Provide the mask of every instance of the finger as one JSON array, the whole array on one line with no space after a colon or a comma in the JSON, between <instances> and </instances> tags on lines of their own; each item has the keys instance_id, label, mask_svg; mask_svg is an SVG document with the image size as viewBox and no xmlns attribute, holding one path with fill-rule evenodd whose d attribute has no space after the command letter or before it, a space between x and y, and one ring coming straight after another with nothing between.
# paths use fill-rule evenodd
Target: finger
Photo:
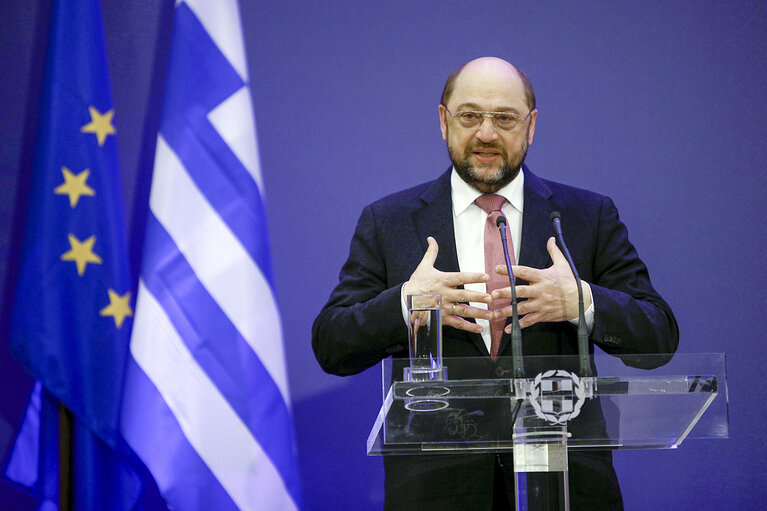
<instances>
[{"instance_id":1,"label":"finger","mask_svg":"<svg viewBox=\"0 0 767 511\"><path fill-rule=\"evenodd\" d=\"M462 285L474 283L488 283L490 276L486 273L456 272L448 272L443 274L444 279L443 283L448 286L454 288Z\"/></svg>"},{"instance_id":2,"label":"finger","mask_svg":"<svg viewBox=\"0 0 767 511\"><path fill-rule=\"evenodd\" d=\"M509 306L504 308L496 309L493 313L493 320L501 319L513 316L513 306ZM519 321L520 320L527 315L532 314L519 304L517 308L517 313ZM535 318L538 322L542 320L539 313L535 313L539 315Z\"/></svg>"},{"instance_id":3,"label":"finger","mask_svg":"<svg viewBox=\"0 0 767 511\"><path fill-rule=\"evenodd\" d=\"M541 280L542 276L541 274L542 270L537 269L526 266L513 265L511 269L513 274L515 278L519 278L528 282L532 283L537 282Z\"/></svg>"},{"instance_id":4,"label":"finger","mask_svg":"<svg viewBox=\"0 0 767 511\"><path fill-rule=\"evenodd\" d=\"M537 323L544 321L543 313L536 312L532 312L524 316L519 320L520 328L523 329L531 326Z\"/></svg>"},{"instance_id":5,"label":"finger","mask_svg":"<svg viewBox=\"0 0 767 511\"><path fill-rule=\"evenodd\" d=\"M508 276L508 270L506 266L504 265L497 265L495 268L496 273L500 274L501 275Z\"/></svg>"},{"instance_id":6,"label":"finger","mask_svg":"<svg viewBox=\"0 0 767 511\"><path fill-rule=\"evenodd\" d=\"M518 299L528 298L532 298L536 296L535 287L531 285L515 285L516 294Z\"/></svg>"},{"instance_id":7,"label":"finger","mask_svg":"<svg viewBox=\"0 0 767 511\"><path fill-rule=\"evenodd\" d=\"M505 325L504 330L505 333L511 334L513 329L513 320L509 320L507 325ZM522 328L524 316L523 315L518 313L518 322L520 326L520 330ZM509 308L508 313L508 317L510 317L514 314L511 308Z\"/></svg>"},{"instance_id":8,"label":"finger","mask_svg":"<svg viewBox=\"0 0 767 511\"><path fill-rule=\"evenodd\" d=\"M417 329L424 326L428 323L428 314L423 311L410 311L410 322L413 327Z\"/></svg>"},{"instance_id":9,"label":"finger","mask_svg":"<svg viewBox=\"0 0 767 511\"><path fill-rule=\"evenodd\" d=\"M439 248L437 242L433 237L429 236L427 240L428 247L423 257L421 262L419 263L419 267L424 265L428 266L433 267L437 257Z\"/></svg>"},{"instance_id":10,"label":"finger","mask_svg":"<svg viewBox=\"0 0 767 511\"><path fill-rule=\"evenodd\" d=\"M443 320L443 325L447 325L460 330L477 333L481 333L483 329L480 325L466 320L459 316L451 315L447 315Z\"/></svg>"},{"instance_id":11,"label":"finger","mask_svg":"<svg viewBox=\"0 0 767 511\"><path fill-rule=\"evenodd\" d=\"M511 287L506 287L505 288L501 288L494 290L491 294L492 300L502 300L511 298Z\"/></svg>"},{"instance_id":12,"label":"finger","mask_svg":"<svg viewBox=\"0 0 767 511\"><path fill-rule=\"evenodd\" d=\"M518 300L532 298L534 298L538 296L540 292L539 286L524 284L526 285L515 285L516 296ZM491 294L492 300L507 299L511 299L511 288L509 287L495 289Z\"/></svg>"},{"instance_id":13,"label":"finger","mask_svg":"<svg viewBox=\"0 0 767 511\"><path fill-rule=\"evenodd\" d=\"M464 317L468 317L476 319L484 319L489 321L493 315L489 310L471 306L466 304L460 304L456 304L454 315Z\"/></svg>"},{"instance_id":14,"label":"finger","mask_svg":"<svg viewBox=\"0 0 767 511\"><path fill-rule=\"evenodd\" d=\"M547 250L554 265L562 264L569 265L564 255L558 246L554 237L550 237L547 242Z\"/></svg>"},{"instance_id":15,"label":"finger","mask_svg":"<svg viewBox=\"0 0 767 511\"><path fill-rule=\"evenodd\" d=\"M465 303L474 302L487 304L492 303L492 298L490 294L477 291L473 291L465 289L449 289L444 292L443 295L447 300L456 303L462 302Z\"/></svg>"},{"instance_id":16,"label":"finger","mask_svg":"<svg viewBox=\"0 0 767 511\"><path fill-rule=\"evenodd\" d=\"M538 304L536 300L524 300L518 304L518 313L520 317L524 315L529 314L534 312L538 312Z\"/></svg>"},{"instance_id":17,"label":"finger","mask_svg":"<svg viewBox=\"0 0 767 511\"><path fill-rule=\"evenodd\" d=\"M507 317L511 317L513 314L513 307L511 306L506 307L494 310L492 314L492 319L495 320L502 319Z\"/></svg>"}]
</instances>

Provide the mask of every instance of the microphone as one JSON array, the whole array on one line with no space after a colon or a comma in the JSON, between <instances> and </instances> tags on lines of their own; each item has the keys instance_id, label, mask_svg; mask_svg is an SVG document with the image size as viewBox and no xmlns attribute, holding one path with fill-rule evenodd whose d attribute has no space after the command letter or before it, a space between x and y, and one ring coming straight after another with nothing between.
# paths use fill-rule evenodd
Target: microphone
<instances>
[{"instance_id":1,"label":"microphone","mask_svg":"<svg viewBox=\"0 0 767 511\"><path fill-rule=\"evenodd\" d=\"M508 274L511 292L512 320L511 345L512 351L512 373L514 378L524 378L524 370L522 354L522 347L521 330L519 324L516 290L515 291L514 277L511 269L510 258L507 244L506 229L507 221L505 216L501 215L496 219L496 224L499 229L505 258L505 262Z\"/></svg>"},{"instance_id":2,"label":"microphone","mask_svg":"<svg viewBox=\"0 0 767 511\"><path fill-rule=\"evenodd\" d=\"M577 333L578 345L578 353L580 369L580 376L585 377L592 376L591 366L589 361L588 340L588 336L586 328L582 285L581 280L562 235L560 213L557 211L553 211L550 216L557 238L576 281L578 293L579 320Z\"/></svg>"}]
</instances>

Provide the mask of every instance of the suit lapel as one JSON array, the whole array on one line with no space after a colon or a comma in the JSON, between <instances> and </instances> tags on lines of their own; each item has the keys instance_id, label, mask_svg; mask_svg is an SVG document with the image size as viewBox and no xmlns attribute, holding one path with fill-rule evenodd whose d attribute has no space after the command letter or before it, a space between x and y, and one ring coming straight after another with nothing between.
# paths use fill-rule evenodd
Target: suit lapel
<instances>
[{"instance_id":1,"label":"suit lapel","mask_svg":"<svg viewBox=\"0 0 767 511\"><path fill-rule=\"evenodd\" d=\"M551 263L546 247L547 239L555 234L551 225L550 216L553 208L550 203L551 191L547 184L535 175L525 166L524 170L525 174L523 220L520 251L520 256L518 264L536 268L548 268Z\"/></svg>"},{"instance_id":2,"label":"suit lapel","mask_svg":"<svg viewBox=\"0 0 767 511\"><path fill-rule=\"evenodd\" d=\"M435 266L439 270L445 272L456 272L460 271L455 240L452 205L452 196L450 180L452 166L430 186L421 196L422 207L414 211L413 218L419 237L419 242L422 246L422 254L427 247L426 237L431 236L438 242L439 250ZM459 330L452 330L458 335L463 335L473 343L480 352L489 355L481 335Z\"/></svg>"},{"instance_id":3,"label":"suit lapel","mask_svg":"<svg viewBox=\"0 0 767 511\"><path fill-rule=\"evenodd\" d=\"M413 218L419 237L419 242L423 248L422 253L426 251L427 245L426 237L431 236L436 240L439 246L439 251L435 266L439 271L450 272L459 272L459 267L455 242L450 181L450 169L434 182L421 196L422 207L414 211Z\"/></svg>"}]
</instances>

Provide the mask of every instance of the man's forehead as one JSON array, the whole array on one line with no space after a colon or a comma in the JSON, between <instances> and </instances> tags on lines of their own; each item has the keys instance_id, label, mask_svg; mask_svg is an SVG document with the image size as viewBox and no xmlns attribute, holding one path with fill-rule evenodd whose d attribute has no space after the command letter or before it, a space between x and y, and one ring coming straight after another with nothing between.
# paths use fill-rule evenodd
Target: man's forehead
<instances>
[{"instance_id":1,"label":"man's forehead","mask_svg":"<svg viewBox=\"0 0 767 511\"><path fill-rule=\"evenodd\" d=\"M470 63L463 69L457 78L450 102L454 105L474 105L485 108L491 108L518 109L526 105L525 89L522 80L514 67L503 61Z\"/></svg>"}]
</instances>

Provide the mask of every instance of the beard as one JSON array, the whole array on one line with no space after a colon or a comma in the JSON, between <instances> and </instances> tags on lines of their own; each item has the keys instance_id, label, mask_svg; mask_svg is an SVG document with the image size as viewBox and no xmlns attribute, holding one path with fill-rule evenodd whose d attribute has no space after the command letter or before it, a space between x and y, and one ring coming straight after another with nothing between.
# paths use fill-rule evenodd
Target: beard
<instances>
[{"instance_id":1,"label":"beard","mask_svg":"<svg viewBox=\"0 0 767 511\"><path fill-rule=\"evenodd\" d=\"M448 151L454 167L459 176L467 183L483 193L494 193L512 181L517 175L526 157L528 145L526 136L521 147L516 151L509 154L502 145L488 144L477 141L471 144L460 155L448 142ZM501 154L501 164L499 168L489 173L489 166L481 165L475 166L468 162L473 152L484 149L495 149Z\"/></svg>"}]
</instances>

